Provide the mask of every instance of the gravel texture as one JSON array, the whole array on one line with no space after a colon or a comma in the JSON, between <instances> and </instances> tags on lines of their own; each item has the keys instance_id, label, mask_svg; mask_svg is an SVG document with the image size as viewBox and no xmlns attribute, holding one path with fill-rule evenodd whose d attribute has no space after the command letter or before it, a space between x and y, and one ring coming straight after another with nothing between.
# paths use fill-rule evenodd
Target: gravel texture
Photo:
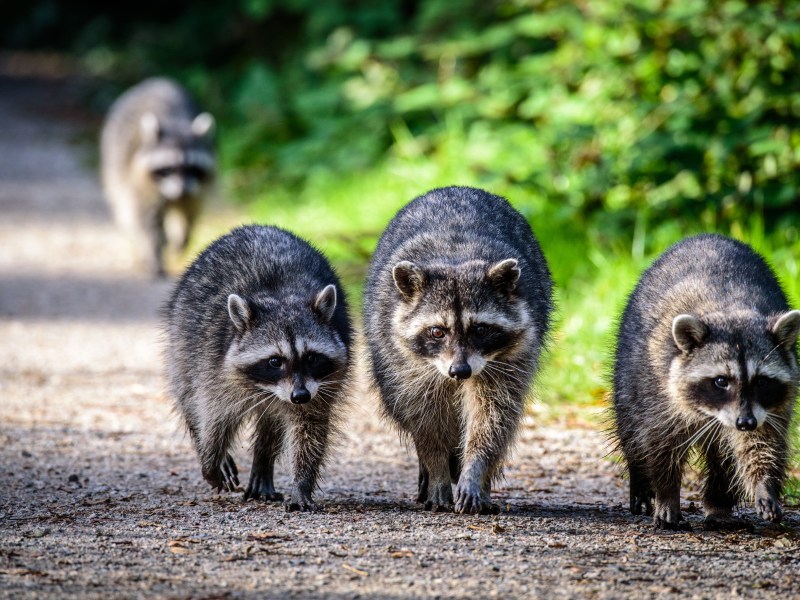
<instances>
[{"instance_id":1,"label":"gravel texture","mask_svg":"<svg viewBox=\"0 0 800 600\"><path fill-rule=\"evenodd\" d=\"M0 596L7 597L368 598L585 597L800 598L800 513L788 507L783 525L766 527L747 506L742 512L756 524L753 532L703 532L696 483L691 477L683 493L683 507L695 531L670 534L653 530L648 518L630 516L624 506L628 494L601 433L590 427L527 424L494 496L504 508L500 515L473 517L423 512L413 501L417 474L415 457L375 415L374 401L362 394L355 400L344 435L330 463L318 497L323 510L314 514L285 513L280 505L241 501L241 494L216 495L202 481L196 459L163 391L157 313L170 285L134 276L125 245L111 225L93 172L87 168L86 147L74 143L75 135L86 135L86 120L76 117L73 84L0 78ZM245 482L249 467L245 439L235 453ZM288 482L285 465L279 465L277 485L285 492Z\"/></svg>"}]
</instances>

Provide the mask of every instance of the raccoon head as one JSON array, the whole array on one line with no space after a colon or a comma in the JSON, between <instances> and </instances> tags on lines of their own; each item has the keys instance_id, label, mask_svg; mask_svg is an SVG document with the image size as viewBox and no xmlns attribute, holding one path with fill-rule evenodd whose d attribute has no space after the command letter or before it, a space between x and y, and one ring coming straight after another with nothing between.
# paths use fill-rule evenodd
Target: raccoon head
<instances>
[{"instance_id":1,"label":"raccoon head","mask_svg":"<svg viewBox=\"0 0 800 600\"><path fill-rule=\"evenodd\" d=\"M257 390L266 392L282 401L294 404L305 404L317 397L325 399L331 386L338 384L346 366L348 356L345 344L332 325L337 302L336 287L331 283L310 299L280 299L248 298L235 294L229 295L227 305L229 317L234 326L235 336L226 356L226 366Z\"/></svg>"},{"instance_id":2,"label":"raccoon head","mask_svg":"<svg viewBox=\"0 0 800 600\"><path fill-rule=\"evenodd\" d=\"M214 118L208 113L201 113L190 121L160 119L153 113L146 113L141 118L140 123L142 147L139 151L139 159L153 184L161 197L168 201L176 201L184 198L201 196L205 186L213 177L215 162L212 149L213 133L215 125Z\"/></svg>"},{"instance_id":3,"label":"raccoon head","mask_svg":"<svg viewBox=\"0 0 800 600\"><path fill-rule=\"evenodd\" d=\"M678 315L673 319L671 333L675 348L669 374L669 387L673 396L683 408L697 414L714 417L725 426L743 431L753 431L760 427L773 415L777 417L790 405L796 394L798 379L796 345L800 328L800 311L794 310L769 318L754 312L715 313L701 317L687 314Z\"/></svg>"},{"instance_id":4,"label":"raccoon head","mask_svg":"<svg viewBox=\"0 0 800 600\"><path fill-rule=\"evenodd\" d=\"M424 268L409 261L401 261L393 267L393 279L401 301L394 315L393 324L400 348L411 358L433 365L444 377L461 380L479 376L484 369L494 369L499 374L509 369L500 362L512 356L524 342L531 329L526 304L514 294L521 272L517 259L511 258L489 265L483 261L473 261L456 265L430 265Z\"/></svg>"}]
</instances>

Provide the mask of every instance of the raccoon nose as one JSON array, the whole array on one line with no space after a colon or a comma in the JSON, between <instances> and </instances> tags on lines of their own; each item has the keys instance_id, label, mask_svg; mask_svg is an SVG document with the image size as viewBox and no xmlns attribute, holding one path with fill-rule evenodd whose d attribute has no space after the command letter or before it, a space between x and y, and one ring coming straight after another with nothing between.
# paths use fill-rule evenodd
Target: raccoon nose
<instances>
[{"instance_id":1,"label":"raccoon nose","mask_svg":"<svg viewBox=\"0 0 800 600\"><path fill-rule=\"evenodd\" d=\"M290 399L292 403L297 404L303 404L309 402L311 398L310 392L305 388L296 388L291 392Z\"/></svg>"},{"instance_id":2,"label":"raccoon nose","mask_svg":"<svg viewBox=\"0 0 800 600\"><path fill-rule=\"evenodd\" d=\"M472 372L471 368L468 363L464 362L462 363L452 364L449 369L449 375L453 378L457 380L463 380L468 378L471 376Z\"/></svg>"},{"instance_id":3,"label":"raccoon nose","mask_svg":"<svg viewBox=\"0 0 800 600\"><path fill-rule=\"evenodd\" d=\"M741 431L752 431L756 429L758 424L754 416L750 415L742 417L743 416L737 417L736 425L737 429Z\"/></svg>"}]
</instances>

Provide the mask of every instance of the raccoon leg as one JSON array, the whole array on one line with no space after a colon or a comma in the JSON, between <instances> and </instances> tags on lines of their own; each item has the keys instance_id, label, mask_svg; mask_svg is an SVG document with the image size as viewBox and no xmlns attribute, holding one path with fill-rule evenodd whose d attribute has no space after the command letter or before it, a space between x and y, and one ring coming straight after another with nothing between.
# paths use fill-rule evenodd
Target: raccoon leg
<instances>
[{"instance_id":1,"label":"raccoon leg","mask_svg":"<svg viewBox=\"0 0 800 600\"><path fill-rule=\"evenodd\" d=\"M253 499L263 499L269 501L283 501L283 494L275 491L274 484L274 464L282 449L284 436L284 431L281 423L264 414L258 421L254 444L253 464L247 489L244 493L244 500Z\"/></svg>"},{"instance_id":2,"label":"raccoon leg","mask_svg":"<svg viewBox=\"0 0 800 600\"><path fill-rule=\"evenodd\" d=\"M175 251L183 251L187 246L192 226L199 212L200 204L199 198L193 197L181 200L179 203L172 203L168 206L163 219L164 225L164 231L169 247Z\"/></svg>"},{"instance_id":3,"label":"raccoon leg","mask_svg":"<svg viewBox=\"0 0 800 600\"><path fill-rule=\"evenodd\" d=\"M456 489L455 510L460 513L469 514L496 514L500 509L491 502L490 493L491 480L499 473L501 462L512 442L522 416L524 391L511 389L499 390L481 386L479 382L475 382L472 389L466 388L464 393L465 435L463 466Z\"/></svg>"},{"instance_id":4,"label":"raccoon leg","mask_svg":"<svg viewBox=\"0 0 800 600\"><path fill-rule=\"evenodd\" d=\"M429 473L421 461L419 461L418 495L416 501L419 503L424 503L427 501L429 488Z\"/></svg>"},{"instance_id":5,"label":"raccoon leg","mask_svg":"<svg viewBox=\"0 0 800 600\"><path fill-rule=\"evenodd\" d=\"M640 514L652 515L653 511L653 493L650 482L645 469L641 462L633 458L627 459L630 482L630 510L633 515L642 515Z\"/></svg>"},{"instance_id":6,"label":"raccoon leg","mask_svg":"<svg viewBox=\"0 0 800 600\"><path fill-rule=\"evenodd\" d=\"M703 526L705 530L735 530L749 527L747 521L732 517L732 511L737 501L737 496L733 489L733 485L735 474L735 463L731 456L723 454L718 444L710 443L704 449L707 476L704 486L704 508L705 516Z\"/></svg>"},{"instance_id":7,"label":"raccoon leg","mask_svg":"<svg viewBox=\"0 0 800 600\"><path fill-rule=\"evenodd\" d=\"M761 518L778 524L782 519L782 512L778 498L785 475L787 450L787 440L785 434L772 429L767 425L754 432L741 433L732 440L738 471L746 489L753 498L757 515Z\"/></svg>"},{"instance_id":8,"label":"raccoon leg","mask_svg":"<svg viewBox=\"0 0 800 600\"><path fill-rule=\"evenodd\" d=\"M425 509L435 512L451 512L453 508L453 498L448 461L449 452L445 443L440 438L442 433L424 432L413 435L420 466L420 483L417 501L425 504Z\"/></svg>"},{"instance_id":9,"label":"raccoon leg","mask_svg":"<svg viewBox=\"0 0 800 600\"><path fill-rule=\"evenodd\" d=\"M657 529L680 530L691 530L690 524L682 519L680 507L680 490L682 475L682 463L676 463L672 454L658 455L648 460L648 471L655 476L652 478L655 497L653 516L654 525Z\"/></svg>"},{"instance_id":10,"label":"raccoon leg","mask_svg":"<svg viewBox=\"0 0 800 600\"><path fill-rule=\"evenodd\" d=\"M134 247L143 268L150 276L161 277L165 275L162 253L165 242L161 211L155 208L151 208L141 212L137 223L130 233Z\"/></svg>"},{"instance_id":11,"label":"raccoon leg","mask_svg":"<svg viewBox=\"0 0 800 600\"><path fill-rule=\"evenodd\" d=\"M311 498L316 486L319 473L327 448L331 426L329 414L312 413L300 408L292 424L291 439L293 474L293 483L289 498L285 503L286 512L297 511L317 511L317 506Z\"/></svg>"},{"instance_id":12,"label":"raccoon leg","mask_svg":"<svg viewBox=\"0 0 800 600\"><path fill-rule=\"evenodd\" d=\"M421 461L419 464L419 477L417 503L425 503L428 497L429 483L429 474ZM452 452L449 457L448 464L451 484L457 483L460 476L461 468L461 463L460 458L457 452Z\"/></svg>"},{"instance_id":13,"label":"raccoon leg","mask_svg":"<svg viewBox=\"0 0 800 600\"><path fill-rule=\"evenodd\" d=\"M234 491L239 487L238 471L235 462L228 452L235 433L238 428L239 422L223 414L211 414L206 417L201 425L197 430L195 442L200 460L202 474L205 480L216 490Z\"/></svg>"}]
</instances>

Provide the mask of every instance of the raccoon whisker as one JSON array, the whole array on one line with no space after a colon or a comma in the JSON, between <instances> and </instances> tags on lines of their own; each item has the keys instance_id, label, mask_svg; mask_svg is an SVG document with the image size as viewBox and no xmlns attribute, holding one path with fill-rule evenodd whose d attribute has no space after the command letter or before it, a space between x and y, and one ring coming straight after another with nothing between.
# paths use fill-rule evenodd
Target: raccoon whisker
<instances>
[{"instance_id":1,"label":"raccoon whisker","mask_svg":"<svg viewBox=\"0 0 800 600\"><path fill-rule=\"evenodd\" d=\"M765 419L765 423L769 425L777 432L784 437L788 435L788 431L789 425L788 420L782 416L775 413L771 413L768 412Z\"/></svg>"},{"instance_id":2,"label":"raccoon whisker","mask_svg":"<svg viewBox=\"0 0 800 600\"><path fill-rule=\"evenodd\" d=\"M240 415L240 418L242 418L263 404L268 401L274 401L275 397L271 395L269 395L265 392L264 397L257 402Z\"/></svg>"},{"instance_id":3,"label":"raccoon whisker","mask_svg":"<svg viewBox=\"0 0 800 600\"><path fill-rule=\"evenodd\" d=\"M500 367L495 364L491 363L487 363L484 368L487 373L494 370L496 375L499 375L506 379L514 381L521 385L527 386L527 382L514 374L507 369ZM520 370L519 372L524 372Z\"/></svg>"},{"instance_id":4,"label":"raccoon whisker","mask_svg":"<svg viewBox=\"0 0 800 600\"><path fill-rule=\"evenodd\" d=\"M778 343L759 361L758 366L761 366L766 360L770 356L777 350L782 346L786 344L788 340L784 340L784 341Z\"/></svg>"},{"instance_id":5,"label":"raccoon whisker","mask_svg":"<svg viewBox=\"0 0 800 600\"><path fill-rule=\"evenodd\" d=\"M718 421L712 418L684 442L675 448L676 451L683 449L679 458L682 459L697 442L709 432Z\"/></svg>"},{"instance_id":6,"label":"raccoon whisker","mask_svg":"<svg viewBox=\"0 0 800 600\"><path fill-rule=\"evenodd\" d=\"M259 391L236 401L233 404L233 408L236 409L243 408L247 404L252 401L270 393L263 390L259 390Z\"/></svg>"}]
</instances>

